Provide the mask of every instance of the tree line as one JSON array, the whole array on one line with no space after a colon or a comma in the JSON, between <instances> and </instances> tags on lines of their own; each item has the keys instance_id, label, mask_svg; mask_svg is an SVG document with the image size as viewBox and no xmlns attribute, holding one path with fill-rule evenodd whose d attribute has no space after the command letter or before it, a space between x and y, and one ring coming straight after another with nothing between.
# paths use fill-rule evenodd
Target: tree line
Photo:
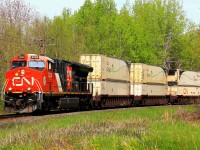
<instances>
[{"instance_id":1,"label":"tree line","mask_svg":"<svg viewBox=\"0 0 200 150\"><path fill-rule=\"evenodd\" d=\"M138 62L161 66L165 67L166 62L176 62L175 67L183 69L199 71L200 67L199 55L200 49L198 45L200 42L200 31L197 25L187 18L182 6L179 0L135 0L132 5L128 0L119 11L114 0L86 0L79 10L73 12L68 8L64 8L61 14L53 18L49 18L45 16L41 16L33 7L21 0L0 0L0 7L0 87L2 87L5 80L5 73L9 66L9 62L12 57L24 53L31 53L44 54L50 57L69 60L78 61L80 54L93 53L103 54L127 60L133 62Z\"/></svg>"}]
</instances>

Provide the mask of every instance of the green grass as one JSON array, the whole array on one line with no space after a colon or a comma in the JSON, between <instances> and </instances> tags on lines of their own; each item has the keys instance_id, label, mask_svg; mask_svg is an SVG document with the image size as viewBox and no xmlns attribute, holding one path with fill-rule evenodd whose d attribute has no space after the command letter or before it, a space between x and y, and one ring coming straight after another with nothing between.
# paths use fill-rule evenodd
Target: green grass
<instances>
[{"instance_id":1,"label":"green grass","mask_svg":"<svg viewBox=\"0 0 200 150\"><path fill-rule=\"evenodd\" d=\"M200 124L199 120L193 119L189 119L193 114L191 113L197 109L195 106L186 106L180 107L160 107L154 108L150 107L138 108L123 110L125 109L112 111L107 110L99 112L87 112L80 114L76 114L60 117L53 117L27 121L26 123L17 122L15 123L0 124L0 148L3 149L87 149L106 149L104 150L113 149L125 150L130 149L200 149Z\"/></svg>"}]
</instances>

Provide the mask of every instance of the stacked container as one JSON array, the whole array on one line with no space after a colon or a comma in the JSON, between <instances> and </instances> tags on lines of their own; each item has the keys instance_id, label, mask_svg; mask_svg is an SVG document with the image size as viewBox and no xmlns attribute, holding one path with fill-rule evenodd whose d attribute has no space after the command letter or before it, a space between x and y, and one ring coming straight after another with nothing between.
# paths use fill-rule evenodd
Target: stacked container
<instances>
[{"instance_id":1,"label":"stacked container","mask_svg":"<svg viewBox=\"0 0 200 150\"><path fill-rule=\"evenodd\" d=\"M80 56L80 63L88 65L92 67L93 67L93 72L89 73L88 77L88 81L93 83L93 96L99 96L103 95L114 96L114 95L118 96L129 95L129 64L124 61L119 59L98 54L85 54Z\"/></svg>"},{"instance_id":2,"label":"stacked container","mask_svg":"<svg viewBox=\"0 0 200 150\"><path fill-rule=\"evenodd\" d=\"M200 73L191 71L182 71L177 69L178 70L171 70L169 71L174 73L169 74L168 77L168 84L169 82L168 90L168 94L172 96L199 96L200 94Z\"/></svg>"},{"instance_id":3,"label":"stacked container","mask_svg":"<svg viewBox=\"0 0 200 150\"><path fill-rule=\"evenodd\" d=\"M160 67L154 66L149 65L140 63L132 63L130 69L130 94L136 96L163 96L167 95L167 79L165 70Z\"/></svg>"}]
</instances>

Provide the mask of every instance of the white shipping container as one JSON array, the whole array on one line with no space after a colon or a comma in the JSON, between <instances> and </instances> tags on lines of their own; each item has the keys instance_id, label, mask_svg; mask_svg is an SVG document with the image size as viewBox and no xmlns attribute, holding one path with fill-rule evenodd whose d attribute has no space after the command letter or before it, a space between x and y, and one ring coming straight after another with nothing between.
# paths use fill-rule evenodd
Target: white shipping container
<instances>
[{"instance_id":1,"label":"white shipping container","mask_svg":"<svg viewBox=\"0 0 200 150\"><path fill-rule=\"evenodd\" d=\"M130 73L130 83L154 83L163 84L167 84L167 79L166 72L161 67L153 66L145 64L139 63L133 63L131 64Z\"/></svg>"},{"instance_id":2,"label":"white shipping container","mask_svg":"<svg viewBox=\"0 0 200 150\"><path fill-rule=\"evenodd\" d=\"M176 85L174 86L168 86L168 95L175 96L177 96L178 88L178 86Z\"/></svg>"},{"instance_id":3,"label":"white shipping container","mask_svg":"<svg viewBox=\"0 0 200 150\"><path fill-rule=\"evenodd\" d=\"M128 64L124 61L116 58L108 57L103 55L95 54L85 54L80 56L80 63L85 64L89 66L93 67L93 72L89 73L88 78L88 79L95 80L104 80L108 79L122 81L129 81L129 69Z\"/></svg>"},{"instance_id":4,"label":"white shipping container","mask_svg":"<svg viewBox=\"0 0 200 150\"><path fill-rule=\"evenodd\" d=\"M178 82L179 80L179 76L181 75L179 75L181 71L178 69L174 70L169 70L167 78L168 83L169 82Z\"/></svg>"},{"instance_id":5,"label":"white shipping container","mask_svg":"<svg viewBox=\"0 0 200 150\"><path fill-rule=\"evenodd\" d=\"M136 96L148 95L149 96L162 96L167 95L167 85L150 84L131 84L130 87L130 94Z\"/></svg>"},{"instance_id":6,"label":"white shipping container","mask_svg":"<svg viewBox=\"0 0 200 150\"><path fill-rule=\"evenodd\" d=\"M194 86L199 86L200 88L200 73L191 71L184 71L180 76L179 82L178 85L185 85L189 86L187 85Z\"/></svg>"},{"instance_id":7,"label":"white shipping container","mask_svg":"<svg viewBox=\"0 0 200 150\"><path fill-rule=\"evenodd\" d=\"M119 95L124 96L128 96L129 94L129 90L130 92L129 87L130 89L129 84L130 83L117 82L107 81L95 80L97 81L92 81L93 85L93 96L104 95L116 95L121 96Z\"/></svg>"},{"instance_id":8,"label":"white shipping container","mask_svg":"<svg viewBox=\"0 0 200 150\"><path fill-rule=\"evenodd\" d=\"M198 87L188 87L184 86L186 87L182 86L179 86L178 89L177 95L190 96L199 96L200 94L200 88Z\"/></svg>"},{"instance_id":9,"label":"white shipping container","mask_svg":"<svg viewBox=\"0 0 200 150\"><path fill-rule=\"evenodd\" d=\"M169 86L168 89L168 94L172 96L199 96L200 94L200 87L195 87L181 86Z\"/></svg>"}]
</instances>

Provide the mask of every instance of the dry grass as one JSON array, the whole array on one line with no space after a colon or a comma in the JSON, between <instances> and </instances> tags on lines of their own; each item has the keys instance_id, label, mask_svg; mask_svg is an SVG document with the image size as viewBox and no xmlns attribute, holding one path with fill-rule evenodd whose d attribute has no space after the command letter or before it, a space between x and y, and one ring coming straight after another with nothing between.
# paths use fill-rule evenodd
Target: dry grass
<instances>
[{"instance_id":1,"label":"dry grass","mask_svg":"<svg viewBox=\"0 0 200 150\"><path fill-rule=\"evenodd\" d=\"M189 112L183 109L184 108L179 108L179 110L175 113L175 117L185 122L187 122L200 121L200 106L196 106L196 110L192 112Z\"/></svg>"},{"instance_id":2,"label":"dry grass","mask_svg":"<svg viewBox=\"0 0 200 150\"><path fill-rule=\"evenodd\" d=\"M56 128L51 130L46 130L46 127L38 129L40 130L30 129L28 132L24 131L13 133L8 134L4 139L0 141L0 147L3 148L9 145L21 145L25 144L31 147L38 149L73 149L77 148L86 149L96 149L95 145L92 141L97 138L101 137L103 138L115 136L125 139L141 139L143 135L147 133L147 121L143 120L123 121L122 122L116 121L103 120L97 123L87 122L89 123L83 123L79 122L69 127ZM122 141L121 145L127 147L131 147L126 141Z\"/></svg>"}]
</instances>

